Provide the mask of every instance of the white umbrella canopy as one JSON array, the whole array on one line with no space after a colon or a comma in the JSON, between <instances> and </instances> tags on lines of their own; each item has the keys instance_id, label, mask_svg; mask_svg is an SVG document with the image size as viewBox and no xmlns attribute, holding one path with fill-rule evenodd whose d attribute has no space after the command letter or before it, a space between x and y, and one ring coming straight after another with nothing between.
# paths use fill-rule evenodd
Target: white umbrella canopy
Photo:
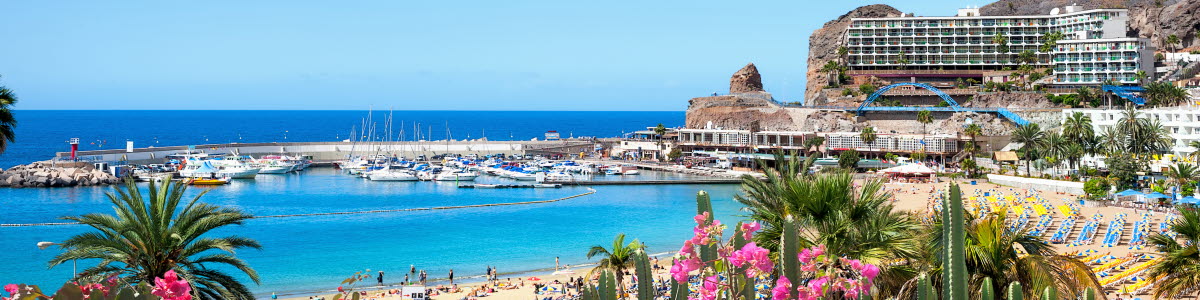
<instances>
[{"instance_id":1,"label":"white umbrella canopy","mask_svg":"<svg viewBox=\"0 0 1200 300\"><path fill-rule=\"evenodd\" d=\"M908 164L880 170L878 171L879 173L902 174L932 174L936 173L934 170L926 166L919 164Z\"/></svg>"}]
</instances>

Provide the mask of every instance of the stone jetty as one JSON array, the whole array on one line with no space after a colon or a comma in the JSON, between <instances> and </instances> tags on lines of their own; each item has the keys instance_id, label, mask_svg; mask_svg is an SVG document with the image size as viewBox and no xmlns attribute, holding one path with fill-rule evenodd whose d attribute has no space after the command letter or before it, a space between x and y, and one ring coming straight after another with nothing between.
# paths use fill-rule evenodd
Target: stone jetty
<instances>
[{"instance_id":1,"label":"stone jetty","mask_svg":"<svg viewBox=\"0 0 1200 300\"><path fill-rule=\"evenodd\" d=\"M97 169L90 163L63 163L35 162L27 165L19 165L6 170L0 171L0 187L62 187L108 185L118 183L120 179L102 170Z\"/></svg>"}]
</instances>

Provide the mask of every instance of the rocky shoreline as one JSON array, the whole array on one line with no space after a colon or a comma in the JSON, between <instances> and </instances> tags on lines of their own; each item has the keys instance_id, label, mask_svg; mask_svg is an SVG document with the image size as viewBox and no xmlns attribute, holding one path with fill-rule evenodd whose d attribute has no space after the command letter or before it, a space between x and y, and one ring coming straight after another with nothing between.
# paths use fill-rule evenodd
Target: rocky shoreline
<instances>
[{"instance_id":1,"label":"rocky shoreline","mask_svg":"<svg viewBox=\"0 0 1200 300\"><path fill-rule=\"evenodd\" d=\"M120 179L103 170L97 169L89 163L62 163L36 162L26 165L19 165L6 170L0 170L0 187L65 187L110 185L120 182Z\"/></svg>"}]
</instances>

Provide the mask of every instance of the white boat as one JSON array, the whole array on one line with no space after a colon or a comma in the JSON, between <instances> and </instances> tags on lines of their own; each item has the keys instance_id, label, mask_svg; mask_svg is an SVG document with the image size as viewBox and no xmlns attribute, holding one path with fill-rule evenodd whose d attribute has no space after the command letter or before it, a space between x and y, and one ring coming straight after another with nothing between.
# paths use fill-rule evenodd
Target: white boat
<instances>
[{"instance_id":1,"label":"white boat","mask_svg":"<svg viewBox=\"0 0 1200 300\"><path fill-rule=\"evenodd\" d=\"M434 176L433 180L438 181L472 181L476 179L479 175L478 173L453 169L448 170L444 170Z\"/></svg>"},{"instance_id":2,"label":"white boat","mask_svg":"<svg viewBox=\"0 0 1200 300\"><path fill-rule=\"evenodd\" d=\"M527 181L533 181L537 179L537 178L536 174L528 173L513 172L509 172L508 177L516 180Z\"/></svg>"},{"instance_id":3,"label":"white boat","mask_svg":"<svg viewBox=\"0 0 1200 300\"><path fill-rule=\"evenodd\" d=\"M291 166L283 165L260 165L260 169L259 174L284 174L288 172L292 169Z\"/></svg>"},{"instance_id":4,"label":"white boat","mask_svg":"<svg viewBox=\"0 0 1200 300\"><path fill-rule=\"evenodd\" d=\"M496 188L499 186L495 184L476 184L472 187L477 188Z\"/></svg>"},{"instance_id":5,"label":"white boat","mask_svg":"<svg viewBox=\"0 0 1200 300\"><path fill-rule=\"evenodd\" d=\"M416 181L420 179L413 173L409 171L399 170L391 170L386 169L382 170L377 170L365 173L367 178L368 179L374 181Z\"/></svg>"},{"instance_id":6,"label":"white boat","mask_svg":"<svg viewBox=\"0 0 1200 300\"><path fill-rule=\"evenodd\" d=\"M564 173L557 172L555 173L548 173L545 177L545 181L560 182L567 182L576 180L572 175Z\"/></svg>"},{"instance_id":7,"label":"white boat","mask_svg":"<svg viewBox=\"0 0 1200 300\"><path fill-rule=\"evenodd\" d=\"M224 178L226 177L236 179L252 179L259 173L260 169L245 165L238 161L224 160L189 160L186 166L178 172L181 178L187 178L201 177L206 178Z\"/></svg>"},{"instance_id":8,"label":"white boat","mask_svg":"<svg viewBox=\"0 0 1200 300\"><path fill-rule=\"evenodd\" d=\"M534 187L537 188L560 188L563 186L560 184L534 184Z\"/></svg>"}]
</instances>

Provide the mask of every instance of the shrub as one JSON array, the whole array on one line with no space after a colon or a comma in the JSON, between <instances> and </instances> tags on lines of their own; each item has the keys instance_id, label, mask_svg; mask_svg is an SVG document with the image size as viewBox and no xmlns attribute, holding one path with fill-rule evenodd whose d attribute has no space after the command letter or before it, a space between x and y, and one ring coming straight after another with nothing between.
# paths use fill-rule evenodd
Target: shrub
<instances>
[{"instance_id":1,"label":"shrub","mask_svg":"<svg viewBox=\"0 0 1200 300\"><path fill-rule=\"evenodd\" d=\"M858 162L860 158L858 152L854 150L846 150L839 153L838 161L838 165L843 168L852 169L856 167Z\"/></svg>"},{"instance_id":2,"label":"shrub","mask_svg":"<svg viewBox=\"0 0 1200 300\"><path fill-rule=\"evenodd\" d=\"M1106 196L1111 187L1107 180L1099 178L1094 178L1085 182L1084 187L1084 191L1089 195L1089 199L1095 200Z\"/></svg>"},{"instance_id":3,"label":"shrub","mask_svg":"<svg viewBox=\"0 0 1200 300\"><path fill-rule=\"evenodd\" d=\"M867 83L868 84L863 84L859 86L859 90L862 94L866 95L873 94L877 89L873 84Z\"/></svg>"}]
</instances>

